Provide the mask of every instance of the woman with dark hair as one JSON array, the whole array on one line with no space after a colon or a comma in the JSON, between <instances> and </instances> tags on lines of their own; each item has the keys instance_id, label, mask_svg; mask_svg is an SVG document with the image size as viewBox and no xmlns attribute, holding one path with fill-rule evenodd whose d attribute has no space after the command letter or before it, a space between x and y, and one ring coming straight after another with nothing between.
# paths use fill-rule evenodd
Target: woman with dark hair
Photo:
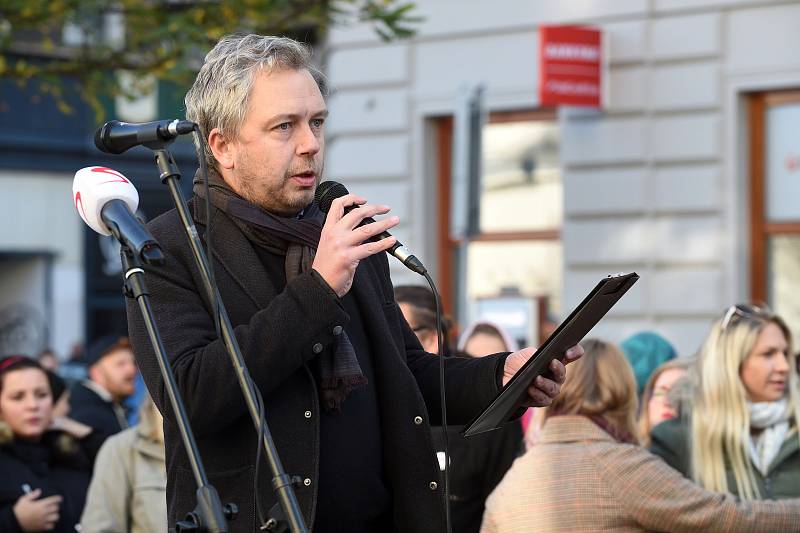
<instances>
[{"instance_id":1,"label":"woman with dark hair","mask_svg":"<svg viewBox=\"0 0 800 533\"><path fill-rule=\"evenodd\" d=\"M418 338L424 350L430 353L438 354L438 337L435 299L433 293L427 287L412 285L395 286L395 298L405 319ZM444 345L443 353L447 356L452 354L450 344L450 332L452 325L452 319L443 313L442 322Z\"/></svg>"},{"instance_id":2,"label":"woman with dark hair","mask_svg":"<svg viewBox=\"0 0 800 533\"><path fill-rule=\"evenodd\" d=\"M638 445L636 417L638 399L636 382L630 364L616 345L598 340L583 341L585 355L567 369L567 378L560 394L547 409L546 417L539 442L515 463L487 501L481 532L485 533L570 532L623 531L708 532L796 531L800 522L800 500L741 502L731 494L714 493L701 488Z\"/></svg>"},{"instance_id":3,"label":"woman with dark hair","mask_svg":"<svg viewBox=\"0 0 800 533\"><path fill-rule=\"evenodd\" d=\"M6 533L43 531L74 532L79 520L90 478L93 458L100 444L89 427L71 420L53 418L53 395L48 375L38 362L22 356L10 356L0 360L0 474L0 531Z\"/></svg>"}]
</instances>

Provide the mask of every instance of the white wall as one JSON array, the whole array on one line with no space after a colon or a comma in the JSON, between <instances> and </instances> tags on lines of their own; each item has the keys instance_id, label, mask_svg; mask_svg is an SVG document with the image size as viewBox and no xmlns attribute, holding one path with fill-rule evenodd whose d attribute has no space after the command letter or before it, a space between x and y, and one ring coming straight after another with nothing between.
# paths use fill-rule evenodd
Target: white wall
<instances>
[{"instance_id":1,"label":"white wall","mask_svg":"<svg viewBox=\"0 0 800 533\"><path fill-rule=\"evenodd\" d=\"M83 253L82 224L71 203L72 176L54 173L15 171L0 171L0 191L9 191L0 196L0 253L44 252L53 254L51 274L52 306L49 312L52 322L49 326L51 344L60 355L68 354L73 344L82 340L84 328L84 308L83 304L84 286L82 257ZM32 286L25 290L37 292L45 289Z\"/></svg>"},{"instance_id":2,"label":"white wall","mask_svg":"<svg viewBox=\"0 0 800 533\"><path fill-rule=\"evenodd\" d=\"M574 0L467 2L456 0L418 0L418 12L424 19L414 40L384 45L365 24L355 24L332 29L325 53L333 88L328 174L342 178L354 189L370 191L370 199L389 202L405 215L399 232L415 249L434 250L435 202L431 202L435 148L428 126L429 117L454 113L457 90L466 82L486 82L488 106L493 110L537 107L537 27L542 24L579 23L603 27L608 42L610 102L603 112L563 109L559 112L564 182L564 310L578 302L599 277L610 272L636 270L643 278L595 332L617 341L644 327L664 333L686 356L697 348L710 322L727 304L748 298L746 118L741 109L745 91L800 86L800 3L763 0ZM396 269L396 283L415 279ZM436 257L423 257L426 263L435 265Z\"/></svg>"}]
</instances>

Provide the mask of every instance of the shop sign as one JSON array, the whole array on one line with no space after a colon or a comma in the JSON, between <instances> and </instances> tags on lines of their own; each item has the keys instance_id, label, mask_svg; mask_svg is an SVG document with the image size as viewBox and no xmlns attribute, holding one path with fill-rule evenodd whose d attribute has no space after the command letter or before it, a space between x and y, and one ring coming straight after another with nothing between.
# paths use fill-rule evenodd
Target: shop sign
<instances>
[{"instance_id":1,"label":"shop sign","mask_svg":"<svg viewBox=\"0 0 800 533\"><path fill-rule=\"evenodd\" d=\"M603 97L603 81L602 32L597 29L574 26L542 26L539 31L540 43L540 105L545 107L564 105L595 107L602 107Z\"/></svg>"}]
</instances>

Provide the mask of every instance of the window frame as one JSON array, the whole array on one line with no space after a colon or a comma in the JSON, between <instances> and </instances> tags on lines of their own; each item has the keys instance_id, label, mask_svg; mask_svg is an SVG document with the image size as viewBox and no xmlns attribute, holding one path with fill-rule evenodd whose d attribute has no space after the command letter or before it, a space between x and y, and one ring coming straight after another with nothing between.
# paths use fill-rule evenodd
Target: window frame
<instances>
[{"instance_id":1,"label":"window frame","mask_svg":"<svg viewBox=\"0 0 800 533\"><path fill-rule=\"evenodd\" d=\"M443 306L446 312L452 315L455 307L455 298L453 282L455 271L455 256L461 241L450 236L450 225L452 162L453 116L446 116L436 119L437 179L436 189L438 218L436 222L436 248L440 266L437 281ZM470 237L470 242L552 241L561 239L562 227L527 231L481 232ZM539 120L557 121L557 110L553 108L532 109L488 112L487 124L495 124Z\"/></svg>"},{"instance_id":2,"label":"window frame","mask_svg":"<svg viewBox=\"0 0 800 533\"><path fill-rule=\"evenodd\" d=\"M765 168L766 138L766 112L771 107L789 103L800 103L800 88L759 93L751 95L749 108L750 130L750 181L749 185L750 203L750 299L755 302L768 302L767 267L767 243L771 237L781 235L800 235L800 217L795 222L771 222L767 220L765 200L766 196L767 178Z\"/></svg>"}]
</instances>

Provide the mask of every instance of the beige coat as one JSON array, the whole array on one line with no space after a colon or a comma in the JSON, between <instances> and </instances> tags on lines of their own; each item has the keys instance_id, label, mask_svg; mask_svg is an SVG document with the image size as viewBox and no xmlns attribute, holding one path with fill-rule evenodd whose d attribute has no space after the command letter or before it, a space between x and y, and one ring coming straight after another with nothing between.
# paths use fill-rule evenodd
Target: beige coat
<instances>
[{"instance_id":1,"label":"beige coat","mask_svg":"<svg viewBox=\"0 0 800 533\"><path fill-rule=\"evenodd\" d=\"M139 424L107 439L98 454L81 521L81 533L158 533L167 531L166 490L166 475L163 443L152 439L153 429L145 417Z\"/></svg>"},{"instance_id":2,"label":"beige coat","mask_svg":"<svg viewBox=\"0 0 800 533\"><path fill-rule=\"evenodd\" d=\"M517 460L487 501L481 533L523 533L611 531L619 532L662 531L744 532L759 531L800 531L800 499L739 503L733 495L713 493L703 490L658 458L639 446L618 443L590 420L581 416L559 416L546 420L538 444Z\"/></svg>"}]
</instances>

